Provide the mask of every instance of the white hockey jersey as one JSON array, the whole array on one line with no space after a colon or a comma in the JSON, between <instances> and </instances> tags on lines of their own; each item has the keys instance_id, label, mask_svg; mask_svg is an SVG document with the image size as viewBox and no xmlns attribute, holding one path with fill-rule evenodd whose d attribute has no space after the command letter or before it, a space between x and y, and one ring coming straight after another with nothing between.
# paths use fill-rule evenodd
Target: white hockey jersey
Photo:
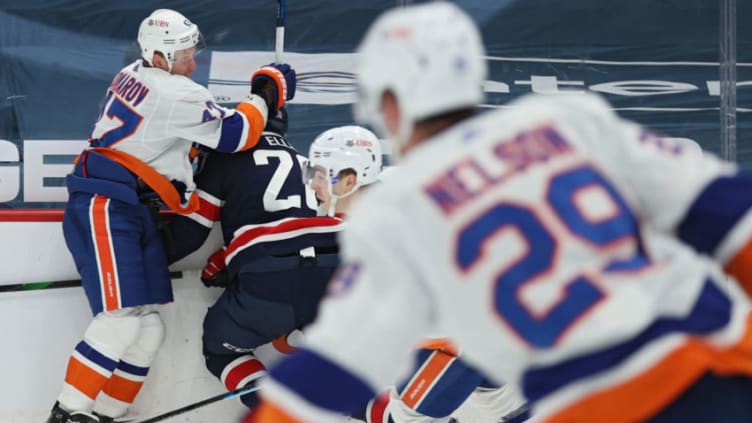
<instances>
[{"instance_id":1,"label":"white hockey jersey","mask_svg":"<svg viewBox=\"0 0 752 423\"><path fill-rule=\"evenodd\" d=\"M127 153L147 164L169 180L176 180L185 184L189 192L193 190L193 172L189 157L189 152L194 142L222 152L231 153L249 148L255 144L266 123L267 106L260 98L254 97L240 104L237 110L217 105L208 90L185 76L171 74L161 69L146 67L139 60L122 69L115 77L107 91L100 116L91 132L90 141L93 147L107 147Z\"/></svg>"},{"instance_id":2,"label":"white hockey jersey","mask_svg":"<svg viewBox=\"0 0 752 423\"><path fill-rule=\"evenodd\" d=\"M618 118L601 99L590 94L564 94L553 97L532 96L515 102L510 110L488 112L459 124L416 147L388 180L373 189L355 206L342 238L345 266L333 281L316 323L309 329L307 349L323 363L306 356L308 367L295 367L308 381L299 384L289 369L271 373L265 396L302 421L327 421L334 400L316 392L343 392L333 384L348 378L323 376L333 363L374 390L398 381L416 344L428 333L446 333L460 346L464 359L499 382L517 385L531 404L534 421L638 422L656 413L707 371L752 374L752 338L749 301L738 283L724 274L718 262L727 264L743 284L752 284L748 266L749 250L745 248L752 232L752 178L729 164L654 136L642 127Z\"/></svg>"}]
</instances>

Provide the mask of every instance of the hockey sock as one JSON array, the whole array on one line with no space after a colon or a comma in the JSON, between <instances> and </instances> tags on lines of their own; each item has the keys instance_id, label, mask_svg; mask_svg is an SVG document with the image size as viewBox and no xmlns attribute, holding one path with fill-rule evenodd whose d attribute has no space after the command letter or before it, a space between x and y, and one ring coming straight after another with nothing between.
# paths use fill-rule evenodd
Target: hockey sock
<instances>
[{"instance_id":1,"label":"hockey sock","mask_svg":"<svg viewBox=\"0 0 752 423\"><path fill-rule=\"evenodd\" d=\"M217 355L205 352L205 356L207 368L216 376L219 378L228 391L233 391L253 383L266 374L266 367L251 353L238 356ZM240 398L245 405L251 408L257 404L258 398L255 391Z\"/></svg>"},{"instance_id":2,"label":"hockey sock","mask_svg":"<svg viewBox=\"0 0 752 423\"><path fill-rule=\"evenodd\" d=\"M367 406L361 412L357 413L352 416L367 423L394 423L394 421L390 415L389 409L390 397L390 389L384 392L369 402Z\"/></svg>"},{"instance_id":3,"label":"hockey sock","mask_svg":"<svg viewBox=\"0 0 752 423\"><path fill-rule=\"evenodd\" d=\"M61 407L68 411L80 411L91 412L96 398L111 376L126 349L137 336L139 328L139 320L137 316L130 315L123 309L116 312L106 312L98 314L92 321L84 334L84 338L75 348L69 359L63 390L58 398Z\"/></svg>"},{"instance_id":4,"label":"hockey sock","mask_svg":"<svg viewBox=\"0 0 752 423\"><path fill-rule=\"evenodd\" d=\"M163 322L157 312L140 316L140 330L136 341L127 349L110 378L97 399L94 409L98 414L111 417L119 417L125 415L128 409L135 399L145 380L151 364L164 340L165 331Z\"/></svg>"}]
</instances>

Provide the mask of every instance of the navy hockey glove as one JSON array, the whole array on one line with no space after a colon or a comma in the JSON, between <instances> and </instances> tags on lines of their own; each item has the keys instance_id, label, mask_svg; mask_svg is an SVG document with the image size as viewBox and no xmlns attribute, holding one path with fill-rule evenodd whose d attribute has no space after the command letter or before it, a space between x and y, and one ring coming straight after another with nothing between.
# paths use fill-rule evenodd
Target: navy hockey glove
<instances>
[{"instance_id":1,"label":"navy hockey glove","mask_svg":"<svg viewBox=\"0 0 752 423\"><path fill-rule=\"evenodd\" d=\"M225 259L226 250L223 248L213 254L208 258L207 263L202 272L201 277L202 283L207 287L227 287L231 281L228 280L226 268Z\"/></svg>"},{"instance_id":2,"label":"navy hockey glove","mask_svg":"<svg viewBox=\"0 0 752 423\"><path fill-rule=\"evenodd\" d=\"M293 99L296 91L296 72L289 64L269 64L255 71L251 77L251 93L263 97L269 107L270 116L273 111L281 109L284 105L286 101Z\"/></svg>"}]
</instances>

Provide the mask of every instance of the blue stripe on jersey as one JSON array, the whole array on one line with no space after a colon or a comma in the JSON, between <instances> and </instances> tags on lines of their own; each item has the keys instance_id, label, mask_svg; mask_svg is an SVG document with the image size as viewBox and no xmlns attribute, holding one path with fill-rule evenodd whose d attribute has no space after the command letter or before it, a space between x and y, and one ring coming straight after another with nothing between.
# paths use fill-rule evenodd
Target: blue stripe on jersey
<instances>
[{"instance_id":1,"label":"blue stripe on jersey","mask_svg":"<svg viewBox=\"0 0 752 423\"><path fill-rule=\"evenodd\" d=\"M221 120L221 132L219 141L216 150L217 151L225 153L232 153L236 151L241 142L241 138L243 131L243 121L241 116L238 112L233 114Z\"/></svg>"},{"instance_id":2,"label":"blue stripe on jersey","mask_svg":"<svg viewBox=\"0 0 752 423\"><path fill-rule=\"evenodd\" d=\"M118 363L117 361L113 360L99 352L84 341L81 341L75 348L80 354L89 360L103 368L109 371L113 371L116 367Z\"/></svg>"},{"instance_id":3,"label":"blue stripe on jersey","mask_svg":"<svg viewBox=\"0 0 752 423\"><path fill-rule=\"evenodd\" d=\"M694 247L701 253L712 254L718 245L737 222L752 206L752 198L749 194L750 186L752 186L752 173L745 171L741 171L734 176L718 178L711 182L693 203L677 230L680 239Z\"/></svg>"},{"instance_id":4,"label":"blue stripe on jersey","mask_svg":"<svg viewBox=\"0 0 752 423\"><path fill-rule=\"evenodd\" d=\"M348 414L361 410L376 393L361 380L336 364L321 356L309 350L302 349L270 370L270 376L278 381L311 404L327 410Z\"/></svg>"},{"instance_id":5,"label":"blue stripe on jersey","mask_svg":"<svg viewBox=\"0 0 752 423\"><path fill-rule=\"evenodd\" d=\"M646 267L650 265L650 261L646 257L642 255L637 256L623 260L615 260L609 263L605 268L606 273L607 272L634 271Z\"/></svg>"},{"instance_id":6,"label":"blue stripe on jersey","mask_svg":"<svg viewBox=\"0 0 752 423\"><path fill-rule=\"evenodd\" d=\"M118 365L118 369L129 374L136 376L147 376L149 369L148 367L143 367L134 365L121 360Z\"/></svg>"},{"instance_id":7,"label":"blue stripe on jersey","mask_svg":"<svg viewBox=\"0 0 752 423\"><path fill-rule=\"evenodd\" d=\"M484 380L484 376L474 369L463 362L458 358L452 362L445 372L440 376L424 395L423 399L416 408L418 412L426 416L437 418L447 417L465 401L473 391ZM417 365L422 366L436 350L422 349L418 351ZM404 385L400 390L404 389Z\"/></svg>"},{"instance_id":8,"label":"blue stripe on jersey","mask_svg":"<svg viewBox=\"0 0 752 423\"><path fill-rule=\"evenodd\" d=\"M721 328L730 320L731 314L730 309L731 303L726 295L710 280L706 280L705 284L692 311L684 319L665 318L657 319L641 333L628 341L598 352L578 357L556 365L528 370L523 376L523 392L530 402L537 401L557 390L580 379L592 376L619 364L636 350L661 337L672 333L705 334Z\"/></svg>"}]
</instances>

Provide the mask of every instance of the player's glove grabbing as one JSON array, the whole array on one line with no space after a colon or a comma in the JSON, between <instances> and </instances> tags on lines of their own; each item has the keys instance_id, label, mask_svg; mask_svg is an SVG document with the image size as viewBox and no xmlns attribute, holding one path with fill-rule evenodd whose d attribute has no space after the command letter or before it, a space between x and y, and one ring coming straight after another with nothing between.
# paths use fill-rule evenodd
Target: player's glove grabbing
<instances>
[{"instance_id":1,"label":"player's glove grabbing","mask_svg":"<svg viewBox=\"0 0 752 423\"><path fill-rule=\"evenodd\" d=\"M225 260L226 251L224 247L214 253L208 258L207 263L202 272L201 277L202 283L207 287L226 287L229 285L230 281L227 274Z\"/></svg>"},{"instance_id":2,"label":"player's glove grabbing","mask_svg":"<svg viewBox=\"0 0 752 423\"><path fill-rule=\"evenodd\" d=\"M272 110L278 110L284 106L285 102L294 98L296 87L296 72L289 64L274 64L274 63L262 67L253 73L251 77L251 93L258 95L265 99L270 108L270 116Z\"/></svg>"}]
</instances>

